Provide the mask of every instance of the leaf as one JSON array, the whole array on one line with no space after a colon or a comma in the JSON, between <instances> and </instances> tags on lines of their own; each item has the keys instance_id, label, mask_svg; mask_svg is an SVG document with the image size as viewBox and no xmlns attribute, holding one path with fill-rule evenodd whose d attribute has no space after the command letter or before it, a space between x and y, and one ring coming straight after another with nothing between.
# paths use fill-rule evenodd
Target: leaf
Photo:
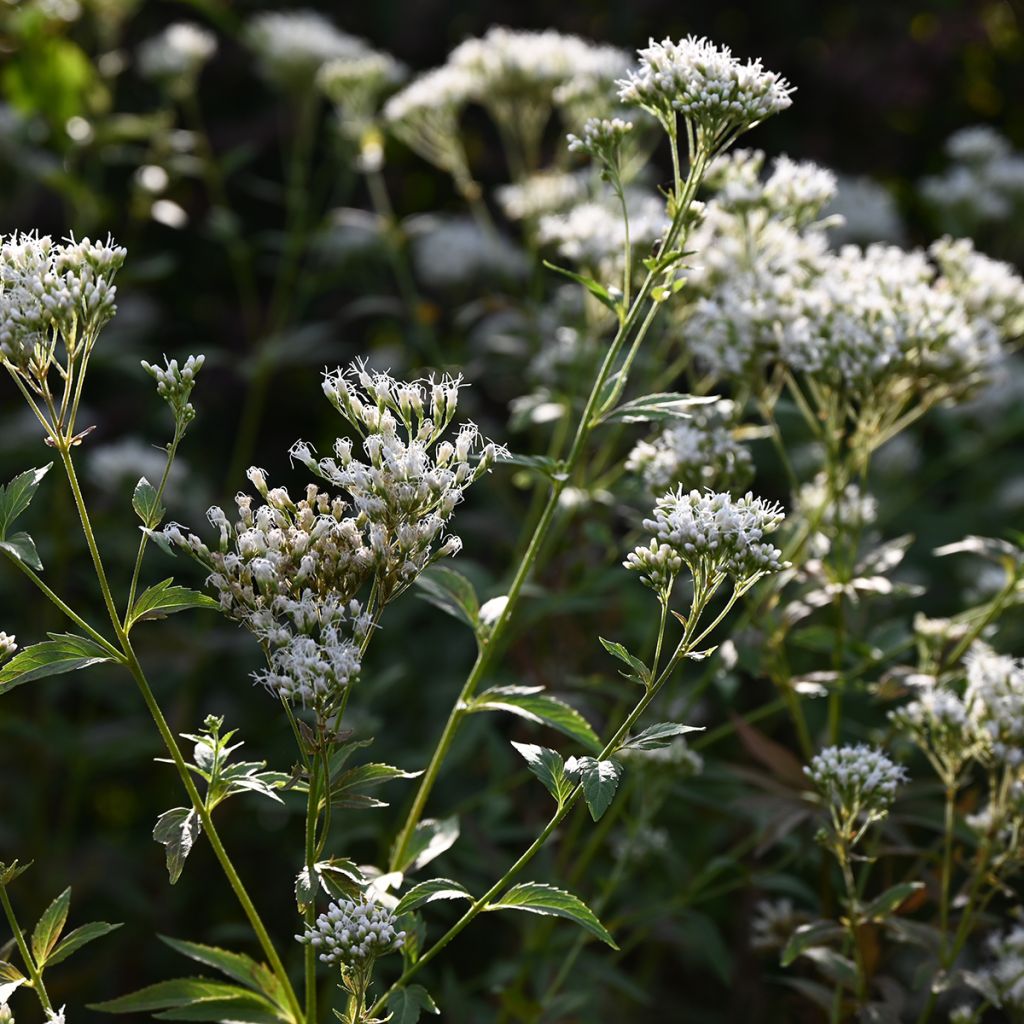
<instances>
[{"instance_id":1,"label":"leaf","mask_svg":"<svg viewBox=\"0 0 1024 1024\"><path fill-rule=\"evenodd\" d=\"M616 301L605 287L595 280L556 265L544 259L543 266L560 274L581 285L604 305L619 317L622 308L620 303Z\"/></svg>"},{"instance_id":2,"label":"leaf","mask_svg":"<svg viewBox=\"0 0 1024 1024\"><path fill-rule=\"evenodd\" d=\"M28 470L18 475L7 484L0 487L0 539L5 539L8 530L18 516L29 506L40 483L53 464L49 463L45 466Z\"/></svg>"},{"instance_id":3,"label":"leaf","mask_svg":"<svg viewBox=\"0 0 1024 1024\"><path fill-rule=\"evenodd\" d=\"M391 1013L390 1024L417 1024L423 1010L435 1015L441 1013L429 994L422 986L412 985L395 991L388 997L387 1008Z\"/></svg>"},{"instance_id":4,"label":"leaf","mask_svg":"<svg viewBox=\"0 0 1024 1024\"><path fill-rule=\"evenodd\" d=\"M269 998L280 1008L285 1009L284 995L279 981L266 965L258 962L248 956L208 945L160 936L161 941L180 954L218 971L228 977Z\"/></svg>"},{"instance_id":5,"label":"leaf","mask_svg":"<svg viewBox=\"0 0 1024 1024\"><path fill-rule=\"evenodd\" d=\"M314 879L311 883L308 867L303 867L296 877L295 888L296 901L300 912L304 912L315 898L317 885L332 897L358 898L367 885L367 879L354 862L345 858L333 858L313 864Z\"/></svg>"},{"instance_id":6,"label":"leaf","mask_svg":"<svg viewBox=\"0 0 1024 1024\"><path fill-rule=\"evenodd\" d=\"M294 1018L280 1010L256 994L242 989L235 989L233 994L224 998L204 1000L154 1014L154 1018L160 1020L202 1022L214 1024L290 1024Z\"/></svg>"},{"instance_id":7,"label":"leaf","mask_svg":"<svg viewBox=\"0 0 1024 1024\"><path fill-rule=\"evenodd\" d=\"M223 982L200 977L165 980L118 998L93 1005L88 1008L111 1013L139 1013L164 1011L158 1014L160 1019L186 1020L236 1021L251 1024L268 1024L282 1020L282 1015L269 1001L251 991Z\"/></svg>"},{"instance_id":8,"label":"leaf","mask_svg":"<svg viewBox=\"0 0 1024 1024\"><path fill-rule=\"evenodd\" d=\"M479 615L479 601L473 584L465 577L457 571L444 567L434 566L418 576L415 583L423 593L418 596L463 622L476 632L480 624Z\"/></svg>"},{"instance_id":9,"label":"leaf","mask_svg":"<svg viewBox=\"0 0 1024 1024\"><path fill-rule=\"evenodd\" d=\"M897 884L891 887L874 899L863 908L863 917L868 920L883 920L895 912L909 897L925 888L924 883L920 882L908 882Z\"/></svg>"},{"instance_id":10,"label":"leaf","mask_svg":"<svg viewBox=\"0 0 1024 1024\"><path fill-rule=\"evenodd\" d=\"M573 784L565 775L563 758L554 750L533 744L518 743L512 740L512 745L527 763L528 768L546 787L560 807L573 789Z\"/></svg>"},{"instance_id":11,"label":"leaf","mask_svg":"<svg viewBox=\"0 0 1024 1024\"><path fill-rule=\"evenodd\" d=\"M582 784L586 802L594 821L599 820L610 804L618 787L623 770L621 764L611 759L599 760L589 757L569 758L565 767L566 775L571 778L577 778Z\"/></svg>"},{"instance_id":12,"label":"leaf","mask_svg":"<svg viewBox=\"0 0 1024 1024\"><path fill-rule=\"evenodd\" d=\"M502 459L502 463L538 472L555 482L562 482L568 479L568 475L566 471L564 462L549 456L541 456L510 454Z\"/></svg>"},{"instance_id":13,"label":"leaf","mask_svg":"<svg viewBox=\"0 0 1024 1024\"><path fill-rule=\"evenodd\" d=\"M802 955L813 962L823 974L831 980L852 990L856 990L858 983L858 974L857 969L853 961L834 950L823 946L809 948Z\"/></svg>"},{"instance_id":14,"label":"leaf","mask_svg":"<svg viewBox=\"0 0 1024 1024\"><path fill-rule=\"evenodd\" d=\"M93 922L74 929L63 938L47 959L47 964L51 966L62 961L87 944L120 928L123 925L103 922Z\"/></svg>"},{"instance_id":15,"label":"leaf","mask_svg":"<svg viewBox=\"0 0 1024 1024\"><path fill-rule=\"evenodd\" d=\"M33 956L39 966L43 965L59 939L67 919L70 902L71 892L70 886L53 900L41 916L32 933L31 946Z\"/></svg>"},{"instance_id":16,"label":"leaf","mask_svg":"<svg viewBox=\"0 0 1024 1024\"><path fill-rule=\"evenodd\" d=\"M578 741L588 748L596 751L601 748L600 740L586 719L572 706L544 692L542 687L517 686L504 686L487 689L467 705L468 712L507 711L527 720L548 726Z\"/></svg>"},{"instance_id":17,"label":"leaf","mask_svg":"<svg viewBox=\"0 0 1024 1024\"><path fill-rule=\"evenodd\" d=\"M381 807L389 806L386 802L375 798L361 791L394 779L412 779L423 775L422 771L408 772L384 763L369 763L355 767L343 772L332 781L331 792L331 801L333 806L354 808Z\"/></svg>"},{"instance_id":18,"label":"leaf","mask_svg":"<svg viewBox=\"0 0 1024 1024\"><path fill-rule=\"evenodd\" d=\"M192 608L219 609L219 603L210 597L181 586L175 586L171 577L152 586L137 597L129 619L129 627L142 620L158 619L177 612Z\"/></svg>"},{"instance_id":19,"label":"leaf","mask_svg":"<svg viewBox=\"0 0 1024 1024\"><path fill-rule=\"evenodd\" d=\"M460 884L449 879L440 878L424 881L411 888L399 901L393 912L397 916L410 911L437 900L472 899L471 894Z\"/></svg>"},{"instance_id":20,"label":"leaf","mask_svg":"<svg viewBox=\"0 0 1024 1024\"><path fill-rule=\"evenodd\" d=\"M165 846L167 868L171 885L175 884L180 877L185 861L201 831L201 822L195 810L178 807L165 812L159 817L153 831L153 839Z\"/></svg>"},{"instance_id":21,"label":"leaf","mask_svg":"<svg viewBox=\"0 0 1024 1024\"><path fill-rule=\"evenodd\" d=\"M833 921L820 920L800 925L791 936L781 954L780 963L782 967L787 967L800 956L805 954L807 950L842 938L845 934L844 930Z\"/></svg>"},{"instance_id":22,"label":"leaf","mask_svg":"<svg viewBox=\"0 0 1024 1024\"><path fill-rule=\"evenodd\" d=\"M401 863L393 865L396 871L410 873L425 865L449 849L457 841L459 834L458 817L453 816L445 819L425 819L418 823L404 853Z\"/></svg>"},{"instance_id":23,"label":"leaf","mask_svg":"<svg viewBox=\"0 0 1024 1024\"><path fill-rule=\"evenodd\" d=\"M16 654L0 671L0 695L30 681L87 667L94 664L113 660L106 651L91 640L72 634L51 634L51 639L25 648Z\"/></svg>"},{"instance_id":24,"label":"leaf","mask_svg":"<svg viewBox=\"0 0 1024 1024\"><path fill-rule=\"evenodd\" d=\"M693 731L703 731L703 727L688 726L676 723L663 722L648 727L633 737L627 737L618 750L650 750L661 749L670 745L675 738Z\"/></svg>"},{"instance_id":25,"label":"leaf","mask_svg":"<svg viewBox=\"0 0 1024 1024\"><path fill-rule=\"evenodd\" d=\"M157 490L149 482L145 477L141 477L133 491L132 505L142 522L144 527L148 529L155 529L161 521L166 510L160 506Z\"/></svg>"},{"instance_id":26,"label":"leaf","mask_svg":"<svg viewBox=\"0 0 1024 1024\"><path fill-rule=\"evenodd\" d=\"M41 571L43 566L34 542L32 538L28 533L22 531L12 535L5 540L0 541L0 548L36 571Z\"/></svg>"},{"instance_id":27,"label":"leaf","mask_svg":"<svg viewBox=\"0 0 1024 1024\"><path fill-rule=\"evenodd\" d=\"M633 674L621 673L624 677L647 687L650 682L650 671L642 661L634 656L621 644L607 640L603 637L599 637L600 642L607 652L633 669Z\"/></svg>"},{"instance_id":28,"label":"leaf","mask_svg":"<svg viewBox=\"0 0 1024 1024\"><path fill-rule=\"evenodd\" d=\"M626 423L657 422L673 419L688 418L691 407L717 401L719 396L694 396L675 393L654 393L634 399L618 406L601 417L601 422L621 422Z\"/></svg>"},{"instance_id":29,"label":"leaf","mask_svg":"<svg viewBox=\"0 0 1024 1024\"><path fill-rule=\"evenodd\" d=\"M502 896L498 901L486 907L487 911L509 909L520 910L542 915L560 917L573 920L614 949L619 949L611 936L594 914L580 899L571 893L543 883L528 882L516 885Z\"/></svg>"}]
</instances>

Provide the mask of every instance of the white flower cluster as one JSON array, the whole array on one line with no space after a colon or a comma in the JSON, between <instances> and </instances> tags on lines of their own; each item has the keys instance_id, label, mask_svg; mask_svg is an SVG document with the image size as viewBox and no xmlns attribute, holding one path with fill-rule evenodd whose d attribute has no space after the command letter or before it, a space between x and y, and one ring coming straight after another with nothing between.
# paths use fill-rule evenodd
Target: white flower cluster
<instances>
[{"instance_id":1,"label":"white flower cluster","mask_svg":"<svg viewBox=\"0 0 1024 1024\"><path fill-rule=\"evenodd\" d=\"M634 129L634 122L620 118L608 118L592 117L586 121L580 135L570 133L567 137L569 152L586 154L603 166L612 181L618 183L621 148L624 141Z\"/></svg>"},{"instance_id":2,"label":"white flower cluster","mask_svg":"<svg viewBox=\"0 0 1024 1024\"><path fill-rule=\"evenodd\" d=\"M502 186L497 189L496 196L505 216L511 220L533 221L544 215L559 212L576 203L589 193L588 175L551 170L536 173L517 183Z\"/></svg>"},{"instance_id":3,"label":"white flower cluster","mask_svg":"<svg viewBox=\"0 0 1024 1024\"><path fill-rule=\"evenodd\" d=\"M997 654L984 644L975 643L966 658L967 680L964 702L972 722L984 739L992 757L998 762L1013 767L1024 765L1024 663L1009 657Z\"/></svg>"},{"instance_id":4,"label":"white flower cluster","mask_svg":"<svg viewBox=\"0 0 1024 1024\"><path fill-rule=\"evenodd\" d=\"M1024 925L1017 924L1007 931L990 936L986 944L990 962L974 973L971 982L994 1006L1011 1014L1024 1013Z\"/></svg>"},{"instance_id":5,"label":"white flower cluster","mask_svg":"<svg viewBox=\"0 0 1024 1024\"><path fill-rule=\"evenodd\" d=\"M112 494L124 484L134 486L141 476L150 481L160 480L166 467L166 452L135 437L125 437L89 449L87 456L87 468L90 480L104 491ZM188 474L187 465L179 455L173 462L168 477L168 489L171 494L183 483Z\"/></svg>"},{"instance_id":6,"label":"white flower cluster","mask_svg":"<svg viewBox=\"0 0 1024 1024\"><path fill-rule=\"evenodd\" d=\"M680 488L657 499L652 518L644 520L643 527L653 535L649 545L639 546L626 558L625 567L640 572L642 582L663 593L667 593L684 564L691 570L697 587L714 587L727 575L739 586L782 568L782 552L763 538L778 528L785 516L780 507L748 493L738 500L725 493L702 492Z\"/></svg>"},{"instance_id":7,"label":"white flower cluster","mask_svg":"<svg viewBox=\"0 0 1024 1024\"><path fill-rule=\"evenodd\" d=\"M888 188L870 178L838 175L835 194L822 212L832 220L828 228L829 236L835 246L850 243L865 244L873 242L902 243L906 232L894 195Z\"/></svg>"},{"instance_id":8,"label":"white flower cluster","mask_svg":"<svg viewBox=\"0 0 1024 1024\"><path fill-rule=\"evenodd\" d=\"M952 689L938 685L925 686L917 697L902 707L891 712L889 716L894 726L924 752L945 783L954 785L966 762L979 751L979 736L969 716L966 704Z\"/></svg>"},{"instance_id":9,"label":"white flower cluster","mask_svg":"<svg viewBox=\"0 0 1024 1024\"><path fill-rule=\"evenodd\" d=\"M734 435L735 405L727 399L696 407L687 419L674 421L651 439L640 441L629 454L625 466L627 471L638 474L650 493L659 494L676 485L689 489L739 490L749 483L753 475L753 465L750 453Z\"/></svg>"},{"instance_id":10,"label":"white flower cluster","mask_svg":"<svg viewBox=\"0 0 1024 1024\"><path fill-rule=\"evenodd\" d=\"M886 814L895 797L896 788L908 780L904 767L895 764L882 750L863 744L827 747L816 755L804 770L817 789L843 821L852 823L858 819L876 820Z\"/></svg>"},{"instance_id":11,"label":"white flower cluster","mask_svg":"<svg viewBox=\"0 0 1024 1024\"><path fill-rule=\"evenodd\" d=\"M483 230L472 218L457 216L441 218L431 216L414 223L411 227L413 264L418 278L429 287L441 290L462 288L486 281L508 282L520 279L527 273L528 266L524 253L505 236Z\"/></svg>"},{"instance_id":12,"label":"white flower cluster","mask_svg":"<svg viewBox=\"0 0 1024 1024\"><path fill-rule=\"evenodd\" d=\"M54 243L49 236L40 236L34 233L20 233L2 238L0 245L0 358L24 374L42 379L53 357L57 334L61 337L71 359L92 345L100 329L116 312L114 277L124 260L127 250L116 245L108 238L107 242L69 239L62 243Z\"/></svg>"},{"instance_id":13,"label":"white flower cluster","mask_svg":"<svg viewBox=\"0 0 1024 1024\"><path fill-rule=\"evenodd\" d=\"M960 130L947 140L946 151L954 163L944 174L924 178L920 184L921 195L937 214L945 229L956 234L973 234L1014 218L1024 207L1024 154L1013 152L1007 139L988 126L975 126Z\"/></svg>"},{"instance_id":14,"label":"white flower cluster","mask_svg":"<svg viewBox=\"0 0 1024 1024\"><path fill-rule=\"evenodd\" d=\"M328 910L318 916L314 925L295 938L301 943L310 945L317 951L321 962L338 965L345 969L362 969L377 957L402 948L406 933L395 929L395 916L386 908L376 903L343 899L329 904Z\"/></svg>"},{"instance_id":15,"label":"white flower cluster","mask_svg":"<svg viewBox=\"0 0 1024 1024\"><path fill-rule=\"evenodd\" d=\"M706 39L691 36L678 42L666 39L640 50L640 66L619 82L619 98L625 104L639 107L658 117L670 132L674 132L677 114L681 114L709 153L726 145L738 135L773 114L787 109L791 104L792 88L784 78L763 68L759 60L744 63L733 57L729 48L716 46Z\"/></svg>"},{"instance_id":16,"label":"white flower cluster","mask_svg":"<svg viewBox=\"0 0 1024 1024\"><path fill-rule=\"evenodd\" d=\"M0 665L13 657L17 650L16 636L0 630Z\"/></svg>"},{"instance_id":17,"label":"white flower cluster","mask_svg":"<svg viewBox=\"0 0 1024 1024\"><path fill-rule=\"evenodd\" d=\"M139 73L166 86L172 93L187 92L193 88L202 68L215 54L217 49L216 36L208 30L192 22L178 22L168 26L159 34L140 44L137 60Z\"/></svg>"},{"instance_id":18,"label":"white flower cluster","mask_svg":"<svg viewBox=\"0 0 1024 1024\"><path fill-rule=\"evenodd\" d=\"M263 12L255 15L248 22L245 32L246 41L254 52L265 76L274 83L288 88L309 87L323 64L335 59L354 59L365 55L370 49L364 41L341 31L325 15L309 10Z\"/></svg>"},{"instance_id":19,"label":"white flower cluster","mask_svg":"<svg viewBox=\"0 0 1024 1024\"><path fill-rule=\"evenodd\" d=\"M827 475L819 472L813 479L801 486L797 498L797 505L802 515L820 529L824 527L836 532L857 532L874 523L877 517L877 500L871 495L863 492L855 481L847 484L838 495L832 495Z\"/></svg>"},{"instance_id":20,"label":"white flower cluster","mask_svg":"<svg viewBox=\"0 0 1024 1024\"><path fill-rule=\"evenodd\" d=\"M195 378L205 362L205 355L189 355L184 364L179 366L177 359L166 360L163 368L145 361L140 362L143 368L156 382L158 395L170 406L176 423L185 426L195 417L195 410L189 400L195 383Z\"/></svg>"},{"instance_id":21,"label":"white flower cluster","mask_svg":"<svg viewBox=\"0 0 1024 1024\"><path fill-rule=\"evenodd\" d=\"M621 205L617 198L609 197L604 199L581 203L564 213L543 216L538 225L538 242L554 247L560 256L581 266L606 283L616 282L622 274L627 232ZM632 250L646 253L665 232L670 224L663 199L656 195L631 189L624 192L628 217L628 239Z\"/></svg>"}]
</instances>

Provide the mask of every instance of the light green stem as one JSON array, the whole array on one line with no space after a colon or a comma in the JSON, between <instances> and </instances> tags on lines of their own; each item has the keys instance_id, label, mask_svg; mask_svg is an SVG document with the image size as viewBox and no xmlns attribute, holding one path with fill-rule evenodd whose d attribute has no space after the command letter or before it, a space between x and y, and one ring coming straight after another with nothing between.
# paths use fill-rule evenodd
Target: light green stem
<instances>
[{"instance_id":1,"label":"light green stem","mask_svg":"<svg viewBox=\"0 0 1024 1024\"><path fill-rule=\"evenodd\" d=\"M0 886L0 901L2 905L18 949L24 963L33 987L44 1010L51 1011L52 1006L40 972L26 943L9 898L5 884Z\"/></svg>"}]
</instances>

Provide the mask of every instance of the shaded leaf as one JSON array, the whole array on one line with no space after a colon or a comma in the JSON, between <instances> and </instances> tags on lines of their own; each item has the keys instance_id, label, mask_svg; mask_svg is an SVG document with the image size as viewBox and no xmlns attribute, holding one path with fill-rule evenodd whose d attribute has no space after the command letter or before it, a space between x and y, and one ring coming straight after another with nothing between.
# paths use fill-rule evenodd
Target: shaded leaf
<instances>
[{"instance_id":1,"label":"shaded leaf","mask_svg":"<svg viewBox=\"0 0 1024 1024\"><path fill-rule=\"evenodd\" d=\"M852 990L856 990L858 982L858 976L857 969L853 961L830 948L822 946L816 946L805 951L802 956L814 962L820 972L831 980Z\"/></svg>"},{"instance_id":2,"label":"shaded leaf","mask_svg":"<svg viewBox=\"0 0 1024 1024\"><path fill-rule=\"evenodd\" d=\"M543 883L529 882L515 885L497 901L487 907L487 911L509 909L569 919L580 925L614 949L619 949L611 936L591 910L577 897L571 893Z\"/></svg>"},{"instance_id":3,"label":"shaded leaf","mask_svg":"<svg viewBox=\"0 0 1024 1024\"><path fill-rule=\"evenodd\" d=\"M162 1011L156 1014L160 1019L210 1021L237 1021L249 1024L272 1024L283 1019L281 1013L267 1000L253 992L230 984L201 977L192 977L163 981L118 998L89 1006L93 1009L113 1013L140 1013Z\"/></svg>"},{"instance_id":4,"label":"shaded leaf","mask_svg":"<svg viewBox=\"0 0 1024 1024\"><path fill-rule=\"evenodd\" d=\"M422 1011L437 1015L440 1011L427 991L422 986L412 985L394 991L388 998L387 1007L392 1016L389 1024L415 1024L420 1019Z\"/></svg>"},{"instance_id":5,"label":"shaded leaf","mask_svg":"<svg viewBox=\"0 0 1024 1024\"><path fill-rule=\"evenodd\" d=\"M355 808L378 807L388 806L386 802L368 795L363 791L395 779L412 779L423 775L422 771L408 772L384 763L370 763L357 766L341 773L332 781L331 792L331 801L334 806Z\"/></svg>"},{"instance_id":6,"label":"shaded leaf","mask_svg":"<svg viewBox=\"0 0 1024 1024\"><path fill-rule=\"evenodd\" d=\"M36 571L41 571L43 566L34 542L32 538L28 533L22 531L13 534L5 540L0 541L0 548Z\"/></svg>"},{"instance_id":7,"label":"shaded leaf","mask_svg":"<svg viewBox=\"0 0 1024 1024\"><path fill-rule=\"evenodd\" d=\"M0 669L0 695L18 686L37 679L76 670L95 664L113 660L105 650L91 640L72 634L48 634L52 639L27 647L20 651Z\"/></svg>"},{"instance_id":8,"label":"shaded leaf","mask_svg":"<svg viewBox=\"0 0 1024 1024\"><path fill-rule=\"evenodd\" d=\"M543 692L543 687L519 686L492 687L482 693L467 705L468 712L506 711L533 722L546 725L575 739L590 749L599 750L601 746L600 740L586 719L573 707L561 700Z\"/></svg>"},{"instance_id":9,"label":"shaded leaf","mask_svg":"<svg viewBox=\"0 0 1024 1024\"><path fill-rule=\"evenodd\" d=\"M62 961L87 944L116 930L122 926L120 923L93 922L74 929L62 939L47 959L47 964L51 966Z\"/></svg>"},{"instance_id":10,"label":"shaded leaf","mask_svg":"<svg viewBox=\"0 0 1024 1024\"><path fill-rule=\"evenodd\" d=\"M543 265L547 268L556 272L583 286L587 291L618 316L622 305L616 301L605 287L595 280L554 264L544 259Z\"/></svg>"},{"instance_id":11,"label":"shaded leaf","mask_svg":"<svg viewBox=\"0 0 1024 1024\"><path fill-rule=\"evenodd\" d=\"M603 415L601 422L614 422L633 423L688 418L690 409L694 406L711 403L718 400L717 396L694 396L675 393L655 393L631 400L618 406L611 411Z\"/></svg>"},{"instance_id":12,"label":"shaded leaf","mask_svg":"<svg viewBox=\"0 0 1024 1024\"><path fill-rule=\"evenodd\" d=\"M449 879L439 878L425 881L413 886L399 901L393 912L396 916L416 909L422 906L437 900L472 899L471 894L460 884Z\"/></svg>"},{"instance_id":13,"label":"shaded leaf","mask_svg":"<svg viewBox=\"0 0 1024 1024\"><path fill-rule=\"evenodd\" d=\"M419 596L431 604L463 622L476 632L479 626L479 601L473 584L464 576L457 571L444 567L434 566L418 576L415 582L421 592Z\"/></svg>"},{"instance_id":14,"label":"shaded leaf","mask_svg":"<svg viewBox=\"0 0 1024 1024\"><path fill-rule=\"evenodd\" d=\"M608 653L630 667L633 671L632 674L621 673L627 678L647 687L650 682L650 672L645 664L639 659L634 656L621 644L607 640L599 636L599 641Z\"/></svg>"},{"instance_id":15,"label":"shaded leaf","mask_svg":"<svg viewBox=\"0 0 1024 1024\"><path fill-rule=\"evenodd\" d=\"M913 895L925 888L924 883L920 882L908 882L897 884L891 887L867 904L863 909L863 917L868 920L881 920L888 917Z\"/></svg>"},{"instance_id":16,"label":"shaded leaf","mask_svg":"<svg viewBox=\"0 0 1024 1024\"><path fill-rule=\"evenodd\" d=\"M780 959L781 966L786 967L808 950L843 938L845 933L841 926L832 921L820 920L801 925L796 929L783 950Z\"/></svg>"},{"instance_id":17,"label":"shaded leaf","mask_svg":"<svg viewBox=\"0 0 1024 1024\"><path fill-rule=\"evenodd\" d=\"M133 508L141 520L145 528L154 529L158 526L166 510L160 506L157 491L145 477L141 477L133 491L132 504Z\"/></svg>"},{"instance_id":18,"label":"shaded leaf","mask_svg":"<svg viewBox=\"0 0 1024 1024\"><path fill-rule=\"evenodd\" d=\"M808 788L808 782L800 762L793 753L751 725L738 715L731 714L730 717L739 738L744 747L753 758L772 772L776 777L795 788L804 789Z\"/></svg>"},{"instance_id":19,"label":"shaded leaf","mask_svg":"<svg viewBox=\"0 0 1024 1024\"><path fill-rule=\"evenodd\" d=\"M45 466L28 470L18 475L5 485L0 486L0 539L6 538L8 530L18 516L29 506L40 483L53 464L49 463Z\"/></svg>"},{"instance_id":20,"label":"shaded leaf","mask_svg":"<svg viewBox=\"0 0 1024 1024\"><path fill-rule=\"evenodd\" d=\"M565 775L563 758L554 750L537 745L520 743L513 741L512 745L525 760L530 770L545 786L561 807L574 785Z\"/></svg>"}]
</instances>

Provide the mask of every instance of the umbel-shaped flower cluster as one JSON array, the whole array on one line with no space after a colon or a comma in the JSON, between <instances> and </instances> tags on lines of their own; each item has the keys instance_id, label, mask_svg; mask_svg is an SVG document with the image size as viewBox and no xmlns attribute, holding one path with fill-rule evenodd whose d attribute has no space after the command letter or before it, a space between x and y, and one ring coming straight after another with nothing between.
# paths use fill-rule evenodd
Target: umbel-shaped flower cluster
<instances>
[{"instance_id":1,"label":"umbel-shaped flower cluster","mask_svg":"<svg viewBox=\"0 0 1024 1024\"><path fill-rule=\"evenodd\" d=\"M379 956L400 949L405 939L405 932L396 930L396 919L391 911L379 904L343 899L329 904L328 910L317 917L315 924L307 928L304 934L295 936L299 942L313 946L322 962L339 965L344 969L359 971Z\"/></svg>"},{"instance_id":2,"label":"umbel-shaped flower cluster","mask_svg":"<svg viewBox=\"0 0 1024 1024\"><path fill-rule=\"evenodd\" d=\"M967 658L967 686L964 696L964 703L973 726L985 740L987 756L998 766L1017 768L1024 764L1024 664L1012 658L997 654L984 644L974 644Z\"/></svg>"},{"instance_id":3,"label":"umbel-shaped flower cluster","mask_svg":"<svg viewBox=\"0 0 1024 1024\"><path fill-rule=\"evenodd\" d=\"M817 790L827 801L838 838L852 845L862 834L867 825L885 816L895 797L896 788L907 781L905 769L894 763L882 750L863 744L828 747L815 756L804 770Z\"/></svg>"},{"instance_id":4,"label":"umbel-shaped flower cluster","mask_svg":"<svg viewBox=\"0 0 1024 1024\"><path fill-rule=\"evenodd\" d=\"M980 752L982 738L970 717L964 701L950 688L936 683L924 688L919 696L902 707L890 713L890 718L896 728L905 735L926 755L940 777L947 786L954 786L968 761Z\"/></svg>"},{"instance_id":5,"label":"umbel-shaped flower cluster","mask_svg":"<svg viewBox=\"0 0 1024 1024\"><path fill-rule=\"evenodd\" d=\"M721 150L740 134L771 115L787 109L791 104L792 86L778 74L764 69L759 60L744 63L733 57L729 48L716 46L706 39L691 36L678 42L666 39L659 43L652 40L647 48L640 50L640 66L619 82L619 98L623 103L647 110L661 121L671 135L675 136L677 115L683 115L691 143L695 143L709 153Z\"/></svg>"},{"instance_id":6,"label":"umbel-shaped flower cluster","mask_svg":"<svg viewBox=\"0 0 1024 1024\"><path fill-rule=\"evenodd\" d=\"M76 363L90 351L102 326L116 313L114 277L124 260L127 251L108 238L107 243L69 239L61 243L34 233L21 233L3 238L0 248L0 359L37 393L43 393L48 372L57 357L58 341L63 345L66 357L63 370L66 382Z\"/></svg>"},{"instance_id":7,"label":"umbel-shaped flower cluster","mask_svg":"<svg viewBox=\"0 0 1024 1024\"><path fill-rule=\"evenodd\" d=\"M217 590L223 612L252 631L268 655L268 668L255 677L284 700L312 706L325 717L359 672L361 653L384 606L406 589L431 562L459 551L460 540L443 533L464 492L501 454L496 445L483 443L475 426L463 423L452 442L444 438L456 412L460 381L449 377L405 384L357 364L325 376L324 392L355 429L366 461L361 461L350 437L337 440L334 457L317 460L306 443L295 444L291 453L315 473L346 492L348 499L332 496L310 483L302 500L293 500L285 488L269 488L263 470L250 469L248 476L264 502L256 507L250 495L237 496L238 520L232 524L218 506L208 516L220 535L216 550L171 523L163 535L210 570L209 584ZM373 586L364 606L359 598L372 580Z\"/></svg>"},{"instance_id":8,"label":"umbel-shaped flower cluster","mask_svg":"<svg viewBox=\"0 0 1024 1024\"><path fill-rule=\"evenodd\" d=\"M763 538L775 530L784 519L781 507L748 493L738 500L727 494L679 488L658 498L651 518L644 520L643 527L654 536L647 546L638 546L626 559L624 567L641 572L641 581L666 597L684 564L688 567L699 591L712 591L728 576L738 588L749 586L756 579L782 568L782 552Z\"/></svg>"}]
</instances>

